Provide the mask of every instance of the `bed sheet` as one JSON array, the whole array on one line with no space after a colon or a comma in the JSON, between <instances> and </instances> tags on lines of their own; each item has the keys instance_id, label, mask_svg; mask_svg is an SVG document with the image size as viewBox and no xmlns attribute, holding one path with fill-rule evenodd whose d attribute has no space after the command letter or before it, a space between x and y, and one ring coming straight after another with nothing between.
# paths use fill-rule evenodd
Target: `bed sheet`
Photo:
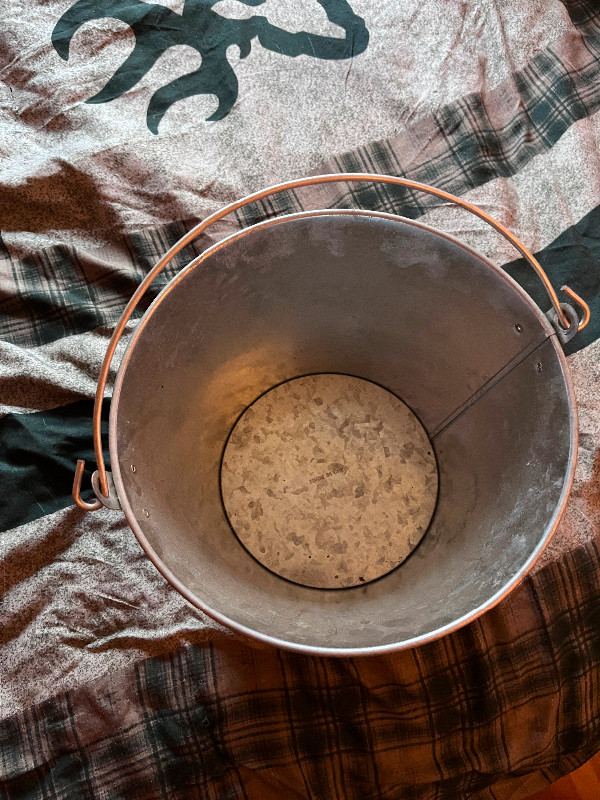
<instances>
[{"instance_id":1,"label":"bed sheet","mask_svg":"<svg viewBox=\"0 0 600 800\"><path fill-rule=\"evenodd\" d=\"M281 0L77 0L10 0L0 13L0 798L109 798L338 798L519 800L585 761L600 748L600 382L600 11L593 0L482 0L474 4L456 0ZM566 283L591 303L592 322L565 347L580 409L580 451L575 483L562 523L532 573L497 607L458 632L416 649L361 659L321 659L277 650L232 634L186 603L150 564L119 511L84 512L72 505L71 488L75 459L87 458L86 488L93 463L91 418L96 381L112 329L136 286L171 244L198 221L230 201L266 186L310 174L346 171L398 175L433 185L478 205L512 230L537 257L556 287ZM362 207L398 213L451 233L507 269L546 311L544 293L513 250L481 221L433 198L383 186L337 184L282 194L236 215L188 247L148 294L146 306L175 271L219 237L272 214L317 207ZM129 323L109 377L104 410L106 426L117 361L136 327Z\"/></svg>"}]
</instances>

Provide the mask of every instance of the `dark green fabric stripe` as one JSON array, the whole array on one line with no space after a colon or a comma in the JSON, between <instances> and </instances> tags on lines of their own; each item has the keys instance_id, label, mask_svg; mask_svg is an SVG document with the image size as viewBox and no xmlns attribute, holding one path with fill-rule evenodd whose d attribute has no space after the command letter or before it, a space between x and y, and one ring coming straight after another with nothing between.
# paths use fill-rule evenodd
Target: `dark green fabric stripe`
<instances>
[{"instance_id":1,"label":"dark green fabric stripe","mask_svg":"<svg viewBox=\"0 0 600 800\"><path fill-rule=\"evenodd\" d=\"M600 337L600 205L565 231L547 247L535 254L559 295L559 299L572 302L558 291L562 285L567 285L576 292L591 306L591 320L587 327L575 336L564 348L566 354L574 353L592 343ZM523 258L505 264L504 269L521 284L544 311L549 309L550 303L539 279Z\"/></svg>"},{"instance_id":2,"label":"dark green fabric stripe","mask_svg":"<svg viewBox=\"0 0 600 800\"><path fill-rule=\"evenodd\" d=\"M85 458L88 466L93 469L94 459L91 436L92 400L84 400L50 411L19 415L12 414L0 419L0 496L4 499L0 514L0 530L6 530L72 504L71 489L74 466L77 458ZM536 255L556 288L566 283L590 304L592 315L589 325L564 348L567 353L573 353L600 338L600 205ZM506 264L504 268L525 288L544 311L548 310L549 302L540 281L522 258ZM105 401L103 413L105 442L110 402ZM84 477L83 486L89 486L90 473Z\"/></svg>"},{"instance_id":3,"label":"dark green fabric stripe","mask_svg":"<svg viewBox=\"0 0 600 800\"><path fill-rule=\"evenodd\" d=\"M82 487L90 487L91 473L96 469L92 440L92 423L93 401L86 399L48 411L25 414L10 414L0 419L0 531L5 531L59 510L73 504L71 494L75 464L78 458L85 458L86 466ZM110 403L106 400L103 410L103 436L106 443ZM81 495L86 499L93 499L92 489L87 488ZM104 454L108 464L107 450Z\"/></svg>"}]
</instances>

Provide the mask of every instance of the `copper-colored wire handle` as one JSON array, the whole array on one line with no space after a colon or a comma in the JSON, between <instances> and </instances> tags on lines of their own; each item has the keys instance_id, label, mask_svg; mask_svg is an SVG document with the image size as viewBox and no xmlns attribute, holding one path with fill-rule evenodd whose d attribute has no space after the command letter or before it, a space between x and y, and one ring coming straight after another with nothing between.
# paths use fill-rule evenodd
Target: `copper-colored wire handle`
<instances>
[{"instance_id":1,"label":"copper-colored wire handle","mask_svg":"<svg viewBox=\"0 0 600 800\"><path fill-rule=\"evenodd\" d=\"M319 184L338 182L367 182L391 184L424 192L463 208L488 223L513 245L536 272L548 294L559 327L566 331L572 329L573 323L565 313L553 287L541 266L534 257L507 228L477 207L445 191L401 177L364 173L340 173L298 179L270 187L247 196L226 206L209 216L193 228L168 250L141 282L128 303L111 337L99 376L93 414L93 430L94 448L98 470L99 498L96 502L88 503L81 498L80 491L84 462L78 462L73 485L73 497L76 504L84 510L95 510L103 505L99 497L109 498L107 474L102 449L101 426L101 413L104 392L109 371L116 348L126 325L146 290L154 279L181 250L213 224L238 209L276 193ZM577 325L577 332L589 322L590 312L588 305L572 290L563 286L562 290L578 304L584 313Z\"/></svg>"},{"instance_id":2,"label":"copper-colored wire handle","mask_svg":"<svg viewBox=\"0 0 600 800\"><path fill-rule=\"evenodd\" d=\"M103 503L98 499L92 502L88 502L82 499L80 495L80 489L85 463L84 459L79 459L77 462L74 476L72 496L77 506L83 510L88 511L98 510L103 507Z\"/></svg>"},{"instance_id":3,"label":"copper-colored wire handle","mask_svg":"<svg viewBox=\"0 0 600 800\"><path fill-rule=\"evenodd\" d=\"M567 286L563 285L560 289L579 305L583 312L583 315L577 326L577 332L586 327L590 320L591 316L591 312L589 306L580 296Z\"/></svg>"}]
</instances>

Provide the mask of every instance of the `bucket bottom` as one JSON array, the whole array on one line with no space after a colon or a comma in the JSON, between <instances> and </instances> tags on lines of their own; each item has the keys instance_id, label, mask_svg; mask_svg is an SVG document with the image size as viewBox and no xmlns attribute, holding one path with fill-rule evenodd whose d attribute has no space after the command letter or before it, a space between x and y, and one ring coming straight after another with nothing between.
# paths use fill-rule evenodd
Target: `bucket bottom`
<instances>
[{"instance_id":1,"label":"bucket bottom","mask_svg":"<svg viewBox=\"0 0 600 800\"><path fill-rule=\"evenodd\" d=\"M295 378L270 389L245 410L234 425L224 449L221 467L221 494L227 517L240 542L259 563L282 578L310 587L331 589L362 585L390 572L405 560L423 538L433 515L438 494L438 471L433 447L417 416L393 394L371 381L347 375L327 373Z\"/></svg>"}]
</instances>

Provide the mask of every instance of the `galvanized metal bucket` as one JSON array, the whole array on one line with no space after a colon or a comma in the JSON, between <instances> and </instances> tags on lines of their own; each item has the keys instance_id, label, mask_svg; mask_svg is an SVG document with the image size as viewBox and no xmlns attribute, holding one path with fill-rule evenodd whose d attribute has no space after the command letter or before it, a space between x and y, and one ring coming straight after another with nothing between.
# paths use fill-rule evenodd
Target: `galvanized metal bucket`
<instances>
[{"instance_id":1,"label":"galvanized metal bucket","mask_svg":"<svg viewBox=\"0 0 600 800\"><path fill-rule=\"evenodd\" d=\"M581 321L572 306L560 302L537 261L506 229L479 209L440 190L393 176L350 174L313 177L264 190L223 208L188 233L164 256L139 287L114 331L99 380L94 417L94 438L98 470L92 479L98 500L89 504L79 497L83 463L78 461L73 496L82 509L122 508L137 539L162 574L191 603L228 627L274 645L319 655L355 655L384 652L421 644L470 622L501 599L523 578L550 538L564 510L575 470L577 435L575 398L561 345L586 324L590 313L581 297L562 287L583 311ZM219 474L224 447L240 413L271 388L300 376L323 373L358 376L386 388L415 411L432 442L439 470L439 496L429 528L410 559L377 581L347 589L318 589L285 581L252 558L232 531L221 499ZM107 375L119 338L145 289L175 254L217 220L247 204L282 190L341 180L387 183L429 193L478 215L511 241L542 279L553 307L546 316L510 277L472 249L422 224L389 214L360 210L318 210L275 218L240 231L206 250L169 283L142 318L121 364L113 395L109 429L112 475L106 471L102 455L100 413Z\"/></svg>"}]
</instances>

